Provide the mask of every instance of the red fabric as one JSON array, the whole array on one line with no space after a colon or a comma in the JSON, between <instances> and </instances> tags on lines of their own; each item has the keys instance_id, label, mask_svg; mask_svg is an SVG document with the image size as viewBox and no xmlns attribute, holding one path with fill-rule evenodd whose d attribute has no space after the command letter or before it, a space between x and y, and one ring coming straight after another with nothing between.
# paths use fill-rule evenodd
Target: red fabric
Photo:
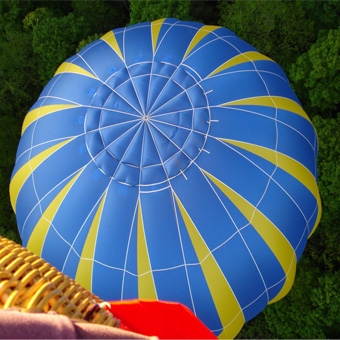
<instances>
[{"instance_id":1,"label":"red fabric","mask_svg":"<svg viewBox=\"0 0 340 340\"><path fill-rule=\"evenodd\" d=\"M110 302L111 307L109 309L113 315L119 319L131 331L152 336L156 336L160 339L216 339L218 338L192 313L190 309L179 303L150 300L126 300L124 301Z\"/></svg>"}]
</instances>

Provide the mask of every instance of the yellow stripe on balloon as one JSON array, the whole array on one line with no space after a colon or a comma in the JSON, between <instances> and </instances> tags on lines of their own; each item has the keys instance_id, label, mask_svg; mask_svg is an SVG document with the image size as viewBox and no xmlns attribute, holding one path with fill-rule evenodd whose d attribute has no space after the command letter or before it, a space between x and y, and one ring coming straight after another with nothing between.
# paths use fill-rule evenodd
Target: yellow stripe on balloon
<instances>
[{"instance_id":1,"label":"yellow stripe on balloon","mask_svg":"<svg viewBox=\"0 0 340 340\"><path fill-rule=\"evenodd\" d=\"M239 141L227 139L220 139L229 144L234 145L259 156L264 159L272 163L289 174L300 182L312 193L316 200L318 207L318 214L310 235L314 232L321 218L321 200L316 180L313 174L303 165L297 161L290 157L284 154L274 150L257 145Z\"/></svg>"},{"instance_id":2,"label":"yellow stripe on balloon","mask_svg":"<svg viewBox=\"0 0 340 340\"><path fill-rule=\"evenodd\" d=\"M160 30L165 20L165 18L163 19L156 20L152 22L151 23L151 32L152 44L153 52L155 53L157 45L158 38Z\"/></svg>"},{"instance_id":3,"label":"yellow stripe on balloon","mask_svg":"<svg viewBox=\"0 0 340 340\"><path fill-rule=\"evenodd\" d=\"M113 31L110 31L107 33L102 37L100 39L106 42L115 52L122 60L124 60L123 56Z\"/></svg>"},{"instance_id":4,"label":"yellow stripe on balloon","mask_svg":"<svg viewBox=\"0 0 340 340\"><path fill-rule=\"evenodd\" d=\"M78 107L77 105L71 104L56 104L52 105L48 105L36 108L30 111L29 111L24 120L21 134L23 134L25 130L26 130L28 126L38 119L44 116L55 112L72 108Z\"/></svg>"},{"instance_id":5,"label":"yellow stripe on balloon","mask_svg":"<svg viewBox=\"0 0 340 340\"><path fill-rule=\"evenodd\" d=\"M184 56L184 58L186 58L192 50L203 38L217 29L221 28L220 26L208 25L204 25L199 29L191 41Z\"/></svg>"},{"instance_id":6,"label":"yellow stripe on balloon","mask_svg":"<svg viewBox=\"0 0 340 340\"><path fill-rule=\"evenodd\" d=\"M75 278L75 281L82 285L85 288L90 291L92 291L92 282L93 262L97 240L98 229L100 224L101 217L104 205L106 198L106 192L99 205L87 235L86 239L78 266Z\"/></svg>"},{"instance_id":7,"label":"yellow stripe on balloon","mask_svg":"<svg viewBox=\"0 0 340 340\"><path fill-rule=\"evenodd\" d=\"M267 60L272 61L270 58L258 52L254 51L250 51L238 55L228 60L224 63L221 65L211 73L210 73L208 77L210 77L226 69L243 63L248 62L263 60Z\"/></svg>"},{"instance_id":8,"label":"yellow stripe on balloon","mask_svg":"<svg viewBox=\"0 0 340 340\"><path fill-rule=\"evenodd\" d=\"M141 208L140 202L138 202L138 210L137 233L137 259L138 281L138 297L142 299L157 299L157 294L155 288L151 267L144 227Z\"/></svg>"},{"instance_id":9,"label":"yellow stripe on balloon","mask_svg":"<svg viewBox=\"0 0 340 340\"><path fill-rule=\"evenodd\" d=\"M60 65L55 74L56 75L64 73L73 73L78 74L95 79L99 79L96 76L83 68L75 64L67 62L65 62Z\"/></svg>"},{"instance_id":10,"label":"yellow stripe on balloon","mask_svg":"<svg viewBox=\"0 0 340 340\"><path fill-rule=\"evenodd\" d=\"M203 239L182 203L175 194L176 201L181 213L184 222L199 261L207 284L222 325L225 327L221 334L219 334L219 338L232 338L236 336L241 329L245 321L242 310L229 284L210 250Z\"/></svg>"},{"instance_id":11,"label":"yellow stripe on balloon","mask_svg":"<svg viewBox=\"0 0 340 340\"><path fill-rule=\"evenodd\" d=\"M300 105L296 102L288 98L276 96L260 96L258 97L254 97L246 98L225 103L220 105L225 106L243 106L247 105L258 106L265 106L280 109L286 110L297 114L310 121L308 116Z\"/></svg>"},{"instance_id":12,"label":"yellow stripe on balloon","mask_svg":"<svg viewBox=\"0 0 340 340\"><path fill-rule=\"evenodd\" d=\"M204 174L222 191L239 210L260 235L276 257L285 273L285 281L283 286L280 291L270 303L278 301L286 295L290 290L294 281L296 269L296 255L294 249L286 238L281 232L262 212L240 195L222 182L209 173L203 170Z\"/></svg>"},{"instance_id":13,"label":"yellow stripe on balloon","mask_svg":"<svg viewBox=\"0 0 340 340\"><path fill-rule=\"evenodd\" d=\"M27 244L27 248L36 254L41 256L41 254L46 236L54 218L60 206L71 188L80 175L82 171L79 171L63 188L53 200L42 214L38 222L32 232L29 239Z\"/></svg>"},{"instance_id":14,"label":"yellow stripe on balloon","mask_svg":"<svg viewBox=\"0 0 340 340\"><path fill-rule=\"evenodd\" d=\"M10 183L10 195L12 208L16 213L16 204L19 193L22 187L33 171L49 157L54 153L72 140L72 138L67 140L59 143L49 148L38 154L22 166L15 174L12 179Z\"/></svg>"}]
</instances>

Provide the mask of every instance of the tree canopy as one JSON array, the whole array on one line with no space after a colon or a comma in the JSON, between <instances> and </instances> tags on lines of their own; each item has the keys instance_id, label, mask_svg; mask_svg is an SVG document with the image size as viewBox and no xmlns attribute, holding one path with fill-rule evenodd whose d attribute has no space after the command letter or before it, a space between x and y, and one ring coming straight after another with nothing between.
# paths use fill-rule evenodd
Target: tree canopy
<instances>
[{"instance_id":1,"label":"tree canopy","mask_svg":"<svg viewBox=\"0 0 340 340\"><path fill-rule=\"evenodd\" d=\"M299 56L294 64L291 65L290 72L291 80L298 94L306 100L307 107L308 105L310 116L322 112L328 116L335 116L340 110L340 99L339 95L340 89L340 27L336 29L330 29L327 34L320 36L314 44L310 47L308 51Z\"/></svg>"},{"instance_id":2,"label":"tree canopy","mask_svg":"<svg viewBox=\"0 0 340 340\"><path fill-rule=\"evenodd\" d=\"M251 44L263 53L267 55L277 62L285 69L309 46L313 38L313 33L314 22L307 17L302 2L298 1L286 1L282 0L272 1L264 1L260 4L256 1L250 1L236 0L231 3L224 1L220 2L219 8L221 12L219 24L228 28L235 32L243 39Z\"/></svg>"}]
</instances>

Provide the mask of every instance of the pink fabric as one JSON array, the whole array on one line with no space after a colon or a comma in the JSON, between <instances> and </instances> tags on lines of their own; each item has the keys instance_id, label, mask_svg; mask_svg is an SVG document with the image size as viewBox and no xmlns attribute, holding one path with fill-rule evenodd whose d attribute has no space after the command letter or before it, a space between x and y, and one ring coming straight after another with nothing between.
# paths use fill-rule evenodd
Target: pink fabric
<instances>
[{"instance_id":1,"label":"pink fabric","mask_svg":"<svg viewBox=\"0 0 340 340\"><path fill-rule=\"evenodd\" d=\"M3 339L141 339L150 340L155 338L116 328L107 326L93 324L85 322L77 322L65 316L52 313L25 313L15 309L0 309L0 338Z\"/></svg>"}]
</instances>

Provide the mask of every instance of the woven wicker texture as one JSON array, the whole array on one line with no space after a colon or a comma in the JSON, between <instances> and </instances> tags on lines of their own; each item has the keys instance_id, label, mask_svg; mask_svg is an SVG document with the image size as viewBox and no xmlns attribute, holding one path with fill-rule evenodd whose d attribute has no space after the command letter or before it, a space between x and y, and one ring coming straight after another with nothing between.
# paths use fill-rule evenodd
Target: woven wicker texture
<instances>
[{"instance_id":1,"label":"woven wicker texture","mask_svg":"<svg viewBox=\"0 0 340 340\"><path fill-rule=\"evenodd\" d=\"M112 314L105 309L105 303L99 298L86 290L70 278L59 271L54 267L41 258L25 248L12 241L0 236L0 308L8 308L15 307L19 308L23 311L42 311L47 312L54 311L59 314L65 315L71 318L85 320L92 323L118 327L120 323L119 319L114 318Z\"/></svg>"}]
</instances>

